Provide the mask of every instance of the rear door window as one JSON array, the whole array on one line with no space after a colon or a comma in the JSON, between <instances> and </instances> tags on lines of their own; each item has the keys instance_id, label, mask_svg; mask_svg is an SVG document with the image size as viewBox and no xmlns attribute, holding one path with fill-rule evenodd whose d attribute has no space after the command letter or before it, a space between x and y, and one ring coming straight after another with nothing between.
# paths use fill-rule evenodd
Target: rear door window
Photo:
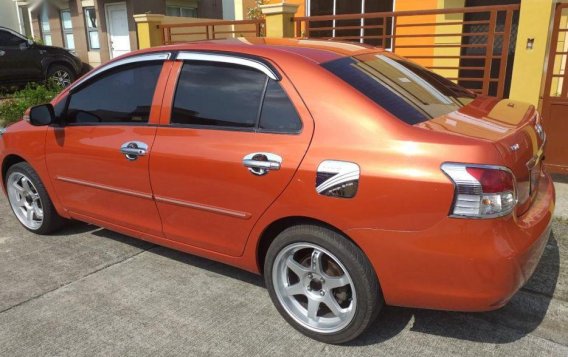
<instances>
[{"instance_id":1,"label":"rear door window","mask_svg":"<svg viewBox=\"0 0 568 357\"><path fill-rule=\"evenodd\" d=\"M258 70L243 65L218 62L186 61L179 76L170 123L174 125L186 125L196 127L223 130L239 130L278 133L296 133L300 131L302 124L295 108L279 82L271 79Z\"/></svg>"},{"instance_id":2,"label":"rear door window","mask_svg":"<svg viewBox=\"0 0 568 357\"><path fill-rule=\"evenodd\" d=\"M294 106L287 95L284 91L279 83L269 79L266 90L262 107L259 125L260 130L269 132L288 133L295 133L301 130L302 124Z\"/></svg>"},{"instance_id":3,"label":"rear door window","mask_svg":"<svg viewBox=\"0 0 568 357\"><path fill-rule=\"evenodd\" d=\"M181 72L175 96L171 120L171 124L177 124L223 128L234 128L255 129L260 105L266 84L267 78L263 73L244 66L222 63L195 62L185 62Z\"/></svg>"}]
</instances>

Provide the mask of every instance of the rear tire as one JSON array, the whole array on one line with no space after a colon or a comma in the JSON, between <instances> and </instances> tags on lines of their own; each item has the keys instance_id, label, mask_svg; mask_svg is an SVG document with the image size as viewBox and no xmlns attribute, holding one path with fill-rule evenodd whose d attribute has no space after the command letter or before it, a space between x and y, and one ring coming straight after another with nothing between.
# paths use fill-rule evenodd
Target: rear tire
<instances>
[{"instance_id":1,"label":"rear tire","mask_svg":"<svg viewBox=\"0 0 568 357\"><path fill-rule=\"evenodd\" d=\"M288 228L278 235L269 247L264 264L265 281L271 298L277 309L287 322L307 336L325 343L338 344L353 340L366 330L376 318L384 303L378 280L374 270L363 252L347 238L332 230L319 226L301 225Z\"/></svg>"},{"instance_id":2,"label":"rear tire","mask_svg":"<svg viewBox=\"0 0 568 357\"><path fill-rule=\"evenodd\" d=\"M52 202L41 180L37 174L29 164L24 162L21 162L10 167L7 172L6 177L6 189L12 210L22 225L31 232L42 235L46 235L54 232L62 227L65 221L56 211Z\"/></svg>"}]
</instances>

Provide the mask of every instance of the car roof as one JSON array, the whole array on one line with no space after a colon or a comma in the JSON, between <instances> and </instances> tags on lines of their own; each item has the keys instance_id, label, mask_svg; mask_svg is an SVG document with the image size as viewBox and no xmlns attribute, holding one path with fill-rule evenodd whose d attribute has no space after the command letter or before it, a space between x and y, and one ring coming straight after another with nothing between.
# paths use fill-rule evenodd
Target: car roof
<instances>
[{"instance_id":1,"label":"car roof","mask_svg":"<svg viewBox=\"0 0 568 357\"><path fill-rule=\"evenodd\" d=\"M357 43L336 41L307 39L269 38L250 38L243 37L227 39L198 41L164 46L155 47L133 53L133 55L143 53L153 52L195 50L216 51L222 51L253 55L270 58L276 54L291 54L318 63L318 64L345 57L378 52L383 49L363 44Z\"/></svg>"}]
</instances>

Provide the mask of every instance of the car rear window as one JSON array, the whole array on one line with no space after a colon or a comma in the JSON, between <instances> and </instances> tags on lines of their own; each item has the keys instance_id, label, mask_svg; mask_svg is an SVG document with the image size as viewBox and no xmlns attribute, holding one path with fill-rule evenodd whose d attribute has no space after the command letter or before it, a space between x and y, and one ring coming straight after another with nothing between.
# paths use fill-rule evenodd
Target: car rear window
<instances>
[{"instance_id":1,"label":"car rear window","mask_svg":"<svg viewBox=\"0 0 568 357\"><path fill-rule=\"evenodd\" d=\"M322 66L340 78L401 120L412 125L455 111L475 98L475 94L440 76L418 65L391 54L379 53L351 57L347 57L323 63Z\"/></svg>"}]
</instances>

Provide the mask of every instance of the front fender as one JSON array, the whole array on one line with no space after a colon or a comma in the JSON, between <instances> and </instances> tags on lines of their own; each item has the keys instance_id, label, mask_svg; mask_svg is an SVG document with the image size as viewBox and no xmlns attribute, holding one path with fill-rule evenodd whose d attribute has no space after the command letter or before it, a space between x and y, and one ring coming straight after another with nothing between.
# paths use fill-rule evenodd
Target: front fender
<instances>
[{"instance_id":1,"label":"front fender","mask_svg":"<svg viewBox=\"0 0 568 357\"><path fill-rule=\"evenodd\" d=\"M31 166L36 171L48 193L59 215L66 218L70 218L60 201L53 186L46 164L46 159L45 144L48 126L33 126L23 120L10 126L0 138L0 161L3 172L7 161L12 157L20 158ZM6 195L6 186L3 174L2 176L2 190Z\"/></svg>"}]
</instances>

